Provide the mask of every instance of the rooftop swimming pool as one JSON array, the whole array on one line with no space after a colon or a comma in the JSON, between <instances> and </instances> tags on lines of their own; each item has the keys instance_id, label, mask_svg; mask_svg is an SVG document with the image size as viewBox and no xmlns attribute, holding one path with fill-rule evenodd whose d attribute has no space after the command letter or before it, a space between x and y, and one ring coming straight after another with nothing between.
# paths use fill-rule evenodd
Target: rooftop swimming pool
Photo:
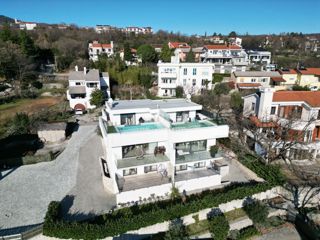
<instances>
[{"instance_id":1,"label":"rooftop swimming pool","mask_svg":"<svg viewBox=\"0 0 320 240\"><path fill-rule=\"evenodd\" d=\"M197 128L209 127L216 126L216 124L207 120L202 120L204 121L194 121L182 123L175 123L171 124L171 128L174 130L188 129Z\"/></svg>"},{"instance_id":2,"label":"rooftop swimming pool","mask_svg":"<svg viewBox=\"0 0 320 240\"><path fill-rule=\"evenodd\" d=\"M165 127L159 123L141 123L143 124L135 125L130 125L118 126L116 127L120 133L129 132L141 131L150 130L161 129Z\"/></svg>"}]
</instances>

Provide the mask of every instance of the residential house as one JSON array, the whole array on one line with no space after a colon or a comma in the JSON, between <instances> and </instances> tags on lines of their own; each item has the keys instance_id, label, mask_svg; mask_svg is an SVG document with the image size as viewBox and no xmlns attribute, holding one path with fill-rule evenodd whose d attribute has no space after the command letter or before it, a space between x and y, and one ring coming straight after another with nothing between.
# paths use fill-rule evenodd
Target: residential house
<instances>
[{"instance_id":1,"label":"residential house","mask_svg":"<svg viewBox=\"0 0 320 240\"><path fill-rule=\"evenodd\" d=\"M15 19L15 24L17 24L18 25L20 30L33 30L37 27L37 23L35 22L26 22Z\"/></svg>"},{"instance_id":2,"label":"residential house","mask_svg":"<svg viewBox=\"0 0 320 240\"><path fill-rule=\"evenodd\" d=\"M264 132L264 128L268 128L279 129L284 126L290 127L289 137L290 136L299 142L293 146L287 153L289 155L294 159L300 159L305 157L310 152L314 158L319 157L320 153L320 91L281 91L275 92L274 89L268 88L264 88L258 93L252 94L244 97L243 115L251 120L256 126L258 132ZM255 149L263 153L263 151L259 145L255 144ZM290 141L290 139L285 139L285 141Z\"/></svg>"},{"instance_id":3,"label":"residential house","mask_svg":"<svg viewBox=\"0 0 320 240\"><path fill-rule=\"evenodd\" d=\"M205 45L203 48L202 54L200 56L200 60L201 62L205 62L214 63L216 67L216 69L221 69L228 68L227 72L231 72L237 70L241 70L242 72L242 67L244 67L245 68L248 64L247 54L242 47L235 45ZM222 70L221 73L225 73Z\"/></svg>"},{"instance_id":4,"label":"residential house","mask_svg":"<svg viewBox=\"0 0 320 240\"><path fill-rule=\"evenodd\" d=\"M178 56L173 56L170 63L166 63L160 62L157 64L158 68L158 96L166 96L171 97L176 95L176 86L182 86L186 95L188 94L192 95L201 93L202 90L207 89L211 89L212 85L213 64L207 63L181 63Z\"/></svg>"},{"instance_id":5,"label":"residential house","mask_svg":"<svg viewBox=\"0 0 320 240\"><path fill-rule=\"evenodd\" d=\"M294 69L283 68L279 70L278 71L286 82L282 83L285 85L289 87L291 87L298 84L298 72Z\"/></svg>"},{"instance_id":6,"label":"residential house","mask_svg":"<svg viewBox=\"0 0 320 240\"><path fill-rule=\"evenodd\" d=\"M79 71L77 65L74 71L69 72L69 87L67 91L67 98L69 101L70 108L76 111L84 112L88 109L92 109L96 107L90 103L91 94L94 90L99 89L103 90L107 98L110 96L110 89L109 76L107 72L101 73L96 69L87 70L85 67L83 71Z\"/></svg>"},{"instance_id":7,"label":"residential house","mask_svg":"<svg viewBox=\"0 0 320 240\"><path fill-rule=\"evenodd\" d=\"M119 29L110 25L96 25L95 30L96 32L100 34L101 33L107 32L117 30Z\"/></svg>"},{"instance_id":8,"label":"residential house","mask_svg":"<svg viewBox=\"0 0 320 240\"><path fill-rule=\"evenodd\" d=\"M113 55L114 53L114 48L113 41L110 42L110 44L104 44L97 42L99 41L94 41L93 43L89 43L88 49L89 55L89 59L93 61L97 61L100 54L105 54L109 57Z\"/></svg>"},{"instance_id":9,"label":"residential house","mask_svg":"<svg viewBox=\"0 0 320 240\"><path fill-rule=\"evenodd\" d=\"M179 191L188 193L196 191L200 191L221 185L221 179L228 174L229 166L219 154L212 156L210 152L210 147L216 145L216 139L228 137L229 129L228 125L218 125L209 120L201 113L202 106L185 99L148 100L150 99L113 101L110 99L102 113L99 123L106 155L101 158L103 177L103 183L106 189L116 195L117 204L121 206L128 203L138 203L169 198L173 186L179 189Z\"/></svg>"},{"instance_id":10,"label":"residential house","mask_svg":"<svg viewBox=\"0 0 320 240\"><path fill-rule=\"evenodd\" d=\"M255 51L251 50L247 52L249 61L252 64L262 64L267 65L271 63L271 52L267 51Z\"/></svg>"},{"instance_id":11,"label":"residential house","mask_svg":"<svg viewBox=\"0 0 320 240\"><path fill-rule=\"evenodd\" d=\"M218 44L225 44L225 41L223 36L213 36L209 37L207 37L206 36L205 41L213 42L211 43Z\"/></svg>"},{"instance_id":12,"label":"residential house","mask_svg":"<svg viewBox=\"0 0 320 240\"><path fill-rule=\"evenodd\" d=\"M186 59L187 54L190 50L191 48L192 47L187 44L189 43L181 42L168 42L168 45L170 49L174 49L175 56L176 55L178 55L181 61L185 61Z\"/></svg>"},{"instance_id":13,"label":"residential house","mask_svg":"<svg viewBox=\"0 0 320 240\"><path fill-rule=\"evenodd\" d=\"M284 80L279 72L265 71L250 71L244 72L240 71L236 71L231 74L231 76L230 80L233 81L239 90L248 89L258 89L261 87L273 87L277 90L283 90L287 87L283 84L287 81L285 80Z\"/></svg>"},{"instance_id":14,"label":"residential house","mask_svg":"<svg viewBox=\"0 0 320 240\"><path fill-rule=\"evenodd\" d=\"M298 85L303 86L307 86L311 89L317 90L320 89L320 68L300 68L296 70L298 74Z\"/></svg>"},{"instance_id":15,"label":"residential house","mask_svg":"<svg viewBox=\"0 0 320 240\"><path fill-rule=\"evenodd\" d=\"M234 45L241 47L242 45L242 38L236 37L229 37L228 40L229 44Z\"/></svg>"}]
</instances>

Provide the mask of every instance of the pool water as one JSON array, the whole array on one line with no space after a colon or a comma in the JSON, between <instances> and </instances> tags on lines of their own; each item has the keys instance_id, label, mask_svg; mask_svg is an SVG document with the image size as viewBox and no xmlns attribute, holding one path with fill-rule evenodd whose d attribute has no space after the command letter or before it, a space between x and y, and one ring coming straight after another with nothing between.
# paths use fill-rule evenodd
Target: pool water
<instances>
[{"instance_id":1,"label":"pool water","mask_svg":"<svg viewBox=\"0 0 320 240\"><path fill-rule=\"evenodd\" d=\"M160 123L141 123L143 124L135 125L130 125L118 126L117 129L118 129L120 133L125 132L143 131L146 130L152 130L164 128Z\"/></svg>"},{"instance_id":2,"label":"pool water","mask_svg":"<svg viewBox=\"0 0 320 240\"><path fill-rule=\"evenodd\" d=\"M180 123L175 123L171 125L171 126L173 130L186 129L196 128L209 127L215 126L215 124L209 121L194 121L190 122Z\"/></svg>"}]
</instances>

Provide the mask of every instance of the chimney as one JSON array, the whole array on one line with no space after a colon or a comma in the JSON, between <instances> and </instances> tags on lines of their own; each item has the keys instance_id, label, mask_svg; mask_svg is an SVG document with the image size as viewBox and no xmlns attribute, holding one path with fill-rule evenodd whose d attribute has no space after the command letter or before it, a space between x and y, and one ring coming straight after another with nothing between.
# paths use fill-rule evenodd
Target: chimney
<instances>
[{"instance_id":1,"label":"chimney","mask_svg":"<svg viewBox=\"0 0 320 240\"><path fill-rule=\"evenodd\" d=\"M259 103L258 112L258 116L259 120L263 122L267 122L270 121L270 114L272 101L273 99L273 95L274 89L270 88L262 88L260 91L261 94Z\"/></svg>"},{"instance_id":2,"label":"chimney","mask_svg":"<svg viewBox=\"0 0 320 240\"><path fill-rule=\"evenodd\" d=\"M111 49L113 49L113 45L114 47L113 42L113 41L110 42L111 46Z\"/></svg>"},{"instance_id":3,"label":"chimney","mask_svg":"<svg viewBox=\"0 0 320 240\"><path fill-rule=\"evenodd\" d=\"M78 66L76 65L75 67L75 71L78 71Z\"/></svg>"},{"instance_id":4,"label":"chimney","mask_svg":"<svg viewBox=\"0 0 320 240\"><path fill-rule=\"evenodd\" d=\"M84 74L85 76L87 73L87 68L85 67L83 68Z\"/></svg>"}]
</instances>

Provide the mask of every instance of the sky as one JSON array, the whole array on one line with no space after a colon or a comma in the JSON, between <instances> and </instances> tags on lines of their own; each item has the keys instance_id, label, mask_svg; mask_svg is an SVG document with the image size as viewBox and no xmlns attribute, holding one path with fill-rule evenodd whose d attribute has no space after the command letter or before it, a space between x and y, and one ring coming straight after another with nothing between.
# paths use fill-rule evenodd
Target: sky
<instances>
[{"instance_id":1,"label":"sky","mask_svg":"<svg viewBox=\"0 0 320 240\"><path fill-rule=\"evenodd\" d=\"M159 29L187 34L211 35L215 32L225 34L234 31L240 34L264 34L288 32L320 33L320 0L183 0L109 0L7 0L0 0L0 15L4 15L26 21L30 21L50 23L72 23L81 26L90 26L94 27L97 24L106 24L120 27L133 26L150 26L157 32Z\"/></svg>"}]
</instances>

